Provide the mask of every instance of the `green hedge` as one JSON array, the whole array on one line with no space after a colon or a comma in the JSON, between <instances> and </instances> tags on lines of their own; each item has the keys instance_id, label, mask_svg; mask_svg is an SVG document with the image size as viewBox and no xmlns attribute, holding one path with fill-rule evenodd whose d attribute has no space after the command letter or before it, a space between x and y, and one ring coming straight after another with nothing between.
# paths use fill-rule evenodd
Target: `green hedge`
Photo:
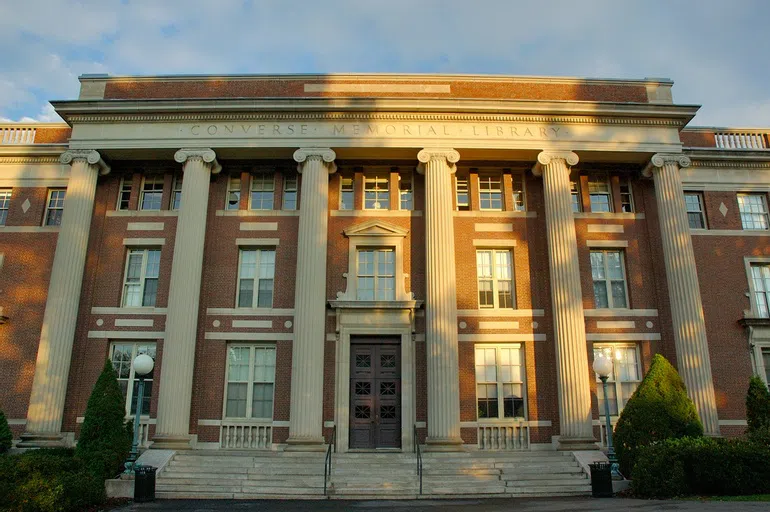
<instances>
[{"instance_id":1,"label":"green hedge","mask_svg":"<svg viewBox=\"0 0 770 512\"><path fill-rule=\"evenodd\" d=\"M764 382L757 376L751 376L746 400L748 433L770 429L770 392Z\"/></svg>"},{"instance_id":2,"label":"green hedge","mask_svg":"<svg viewBox=\"0 0 770 512\"><path fill-rule=\"evenodd\" d=\"M670 439L640 448L633 472L633 491L635 495L647 498L667 498L690 495L703 496L733 496L770 493L770 443L768 439L720 439L701 437Z\"/></svg>"},{"instance_id":3,"label":"green hedge","mask_svg":"<svg viewBox=\"0 0 770 512\"><path fill-rule=\"evenodd\" d=\"M0 409L0 454L4 453L11 449L13 445L13 436L5 414Z\"/></svg>"},{"instance_id":4,"label":"green hedge","mask_svg":"<svg viewBox=\"0 0 770 512\"><path fill-rule=\"evenodd\" d=\"M67 512L81 511L104 502L104 481L88 469L85 463L74 455L74 451L70 449L39 449L16 455L0 456L0 510L19 512Z\"/></svg>"}]
</instances>

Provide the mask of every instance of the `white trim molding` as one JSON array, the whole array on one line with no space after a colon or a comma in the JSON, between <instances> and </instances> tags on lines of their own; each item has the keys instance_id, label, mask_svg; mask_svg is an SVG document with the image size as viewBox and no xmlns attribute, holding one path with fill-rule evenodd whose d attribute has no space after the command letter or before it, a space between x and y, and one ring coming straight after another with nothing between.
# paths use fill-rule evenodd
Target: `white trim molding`
<instances>
[{"instance_id":1,"label":"white trim molding","mask_svg":"<svg viewBox=\"0 0 770 512\"><path fill-rule=\"evenodd\" d=\"M106 339L123 339L146 340L151 340L164 339L166 335L164 331L88 331L87 338Z\"/></svg>"},{"instance_id":2,"label":"white trim molding","mask_svg":"<svg viewBox=\"0 0 770 512\"><path fill-rule=\"evenodd\" d=\"M458 317L543 317L546 312L542 309L467 309L463 310L458 310Z\"/></svg>"},{"instance_id":3,"label":"white trim molding","mask_svg":"<svg viewBox=\"0 0 770 512\"><path fill-rule=\"evenodd\" d=\"M587 233L624 233L624 226L619 224L589 224L587 227Z\"/></svg>"},{"instance_id":4,"label":"white trim molding","mask_svg":"<svg viewBox=\"0 0 770 512\"><path fill-rule=\"evenodd\" d=\"M204 339L209 340L238 341L293 341L294 337L294 333L281 333L269 332L265 333L245 332L205 332Z\"/></svg>"},{"instance_id":5,"label":"white trim molding","mask_svg":"<svg viewBox=\"0 0 770 512\"><path fill-rule=\"evenodd\" d=\"M600 341L605 342L618 341L658 341L662 339L660 333L586 333L586 341Z\"/></svg>"},{"instance_id":6,"label":"white trim molding","mask_svg":"<svg viewBox=\"0 0 770 512\"><path fill-rule=\"evenodd\" d=\"M161 246L165 245L165 238L123 238L123 246Z\"/></svg>"},{"instance_id":7,"label":"white trim molding","mask_svg":"<svg viewBox=\"0 0 770 512\"><path fill-rule=\"evenodd\" d=\"M513 239L473 239L472 243L474 247L491 248L512 248L517 246L517 240Z\"/></svg>"},{"instance_id":8,"label":"white trim molding","mask_svg":"<svg viewBox=\"0 0 770 512\"><path fill-rule=\"evenodd\" d=\"M585 240L587 247L592 248L625 248L629 247L629 240Z\"/></svg>"},{"instance_id":9,"label":"white trim molding","mask_svg":"<svg viewBox=\"0 0 770 512\"><path fill-rule=\"evenodd\" d=\"M546 341L547 339L546 334L521 334L508 333L504 334L458 334L458 342L493 342L497 343L516 342L539 341Z\"/></svg>"},{"instance_id":10,"label":"white trim molding","mask_svg":"<svg viewBox=\"0 0 770 512\"><path fill-rule=\"evenodd\" d=\"M584 316L587 317L658 317L658 309L633 309L617 308L615 309L584 309Z\"/></svg>"},{"instance_id":11,"label":"white trim molding","mask_svg":"<svg viewBox=\"0 0 770 512\"><path fill-rule=\"evenodd\" d=\"M217 316L294 316L295 312L294 308L287 308L283 309L277 308L207 308L206 315Z\"/></svg>"},{"instance_id":12,"label":"white trim molding","mask_svg":"<svg viewBox=\"0 0 770 512\"><path fill-rule=\"evenodd\" d=\"M280 239L278 238L236 238L235 242L236 246L263 246L276 247L279 245Z\"/></svg>"}]
</instances>

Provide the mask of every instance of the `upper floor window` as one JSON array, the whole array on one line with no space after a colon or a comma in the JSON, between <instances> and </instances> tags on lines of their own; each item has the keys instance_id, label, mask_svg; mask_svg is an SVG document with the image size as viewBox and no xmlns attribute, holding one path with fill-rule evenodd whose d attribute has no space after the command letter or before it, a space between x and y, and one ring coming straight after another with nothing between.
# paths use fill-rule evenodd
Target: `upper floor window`
<instances>
[{"instance_id":1,"label":"upper floor window","mask_svg":"<svg viewBox=\"0 0 770 512\"><path fill-rule=\"evenodd\" d=\"M140 199L140 210L161 210L164 178L163 175L152 175L150 176L146 176L143 181Z\"/></svg>"},{"instance_id":2,"label":"upper floor window","mask_svg":"<svg viewBox=\"0 0 770 512\"><path fill-rule=\"evenodd\" d=\"M594 173L588 176L588 187L591 209L592 212L612 212L612 200L610 184L607 174L603 173Z\"/></svg>"},{"instance_id":3,"label":"upper floor window","mask_svg":"<svg viewBox=\"0 0 770 512\"><path fill-rule=\"evenodd\" d=\"M172 199L171 210L177 210L181 207L182 193L183 179L183 175L175 175L173 182Z\"/></svg>"},{"instance_id":4,"label":"upper floor window","mask_svg":"<svg viewBox=\"0 0 770 512\"><path fill-rule=\"evenodd\" d=\"M147 354L154 360L156 356L156 343L138 342L122 342L112 344L110 351L110 359L118 377L118 382L125 400L125 409L128 416L136 414L138 397L138 379L135 375L132 362L139 354ZM141 415L149 415L153 384L154 368L144 379L145 383L141 411Z\"/></svg>"},{"instance_id":5,"label":"upper floor window","mask_svg":"<svg viewBox=\"0 0 770 512\"><path fill-rule=\"evenodd\" d=\"M401 210L413 210L413 189L412 174L404 174L399 176L399 185L400 207Z\"/></svg>"},{"instance_id":6,"label":"upper floor window","mask_svg":"<svg viewBox=\"0 0 770 512\"><path fill-rule=\"evenodd\" d=\"M297 210L298 183L298 179L297 175L292 175L284 177L284 185L282 207L285 210Z\"/></svg>"},{"instance_id":7,"label":"upper floor window","mask_svg":"<svg viewBox=\"0 0 770 512\"><path fill-rule=\"evenodd\" d=\"M571 206L574 213L582 212L582 202L579 185L577 178L570 181Z\"/></svg>"},{"instance_id":8,"label":"upper floor window","mask_svg":"<svg viewBox=\"0 0 770 512\"><path fill-rule=\"evenodd\" d=\"M118 210L128 210L130 207L130 200L133 183L132 179L124 176L121 180L119 195L118 200Z\"/></svg>"},{"instance_id":9,"label":"upper floor window","mask_svg":"<svg viewBox=\"0 0 770 512\"><path fill-rule=\"evenodd\" d=\"M364 177L364 208L377 210L381 209L386 210L390 208L389 197L389 175L385 174L379 175L369 175Z\"/></svg>"},{"instance_id":10,"label":"upper floor window","mask_svg":"<svg viewBox=\"0 0 770 512\"><path fill-rule=\"evenodd\" d=\"M12 191L8 189L0 190L0 226L5 226L6 224L8 211L9 209Z\"/></svg>"},{"instance_id":11,"label":"upper floor window","mask_svg":"<svg viewBox=\"0 0 770 512\"><path fill-rule=\"evenodd\" d=\"M237 210L240 208L241 190L241 179L239 175L232 175L228 177L227 193L226 210Z\"/></svg>"},{"instance_id":12,"label":"upper floor window","mask_svg":"<svg viewBox=\"0 0 770 512\"><path fill-rule=\"evenodd\" d=\"M240 249L238 280L238 288L236 302L238 307L251 308L271 308L273 304L274 276L275 268L275 249Z\"/></svg>"},{"instance_id":13,"label":"upper floor window","mask_svg":"<svg viewBox=\"0 0 770 512\"><path fill-rule=\"evenodd\" d=\"M706 225L703 204L703 197L701 193L695 192L685 192L684 196L689 225L690 229L705 229Z\"/></svg>"},{"instance_id":14,"label":"upper floor window","mask_svg":"<svg viewBox=\"0 0 770 512\"><path fill-rule=\"evenodd\" d=\"M763 367L759 370L764 372L765 382L766 384L770 383L770 347L762 347L760 352L761 356L761 360L760 362Z\"/></svg>"},{"instance_id":15,"label":"upper floor window","mask_svg":"<svg viewBox=\"0 0 770 512\"><path fill-rule=\"evenodd\" d=\"M357 254L357 300L395 300L395 251L391 248L381 248L379 249L358 249Z\"/></svg>"},{"instance_id":16,"label":"upper floor window","mask_svg":"<svg viewBox=\"0 0 770 512\"><path fill-rule=\"evenodd\" d=\"M750 268L751 273L750 290L753 295L754 311L757 316L763 318L770 318L770 263L751 263Z\"/></svg>"},{"instance_id":17,"label":"upper floor window","mask_svg":"<svg viewBox=\"0 0 770 512\"><path fill-rule=\"evenodd\" d=\"M456 202L457 210L465 211L469 210L470 206L469 199L469 181L468 177L459 177L459 175L456 179Z\"/></svg>"},{"instance_id":18,"label":"upper floor window","mask_svg":"<svg viewBox=\"0 0 770 512\"><path fill-rule=\"evenodd\" d=\"M354 181L352 177L341 177L340 194L340 201L339 210L352 210L354 206Z\"/></svg>"},{"instance_id":19,"label":"upper floor window","mask_svg":"<svg viewBox=\"0 0 770 512\"><path fill-rule=\"evenodd\" d=\"M481 210L503 210L502 195L502 179L501 175L483 175L479 177L479 185L480 207Z\"/></svg>"},{"instance_id":20,"label":"upper floor window","mask_svg":"<svg viewBox=\"0 0 770 512\"><path fill-rule=\"evenodd\" d=\"M45 226L60 226L61 224L64 206L64 202L66 194L66 189L51 189L48 194L48 198L45 215Z\"/></svg>"},{"instance_id":21,"label":"upper floor window","mask_svg":"<svg viewBox=\"0 0 770 512\"><path fill-rule=\"evenodd\" d=\"M591 250L590 256L595 302L595 308L628 308L628 303L623 254L621 250Z\"/></svg>"},{"instance_id":22,"label":"upper floor window","mask_svg":"<svg viewBox=\"0 0 770 512\"><path fill-rule=\"evenodd\" d=\"M737 195L743 230L766 230L770 229L770 222L768 218L768 211L766 195L762 193L755 193L751 194L746 193Z\"/></svg>"},{"instance_id":23,"label":"upper floor window","mask_svg":"<svg viewBox=\"0 0 770 512\"><path fill-rule=\"evenodd\" d=\"M512 203L514 211L525 211L526 206L525 203L525 199L524 178L523 174L515 173L512 176Z\"/></svg>"},{"instance_id":24,"label":"upper floor window","mask_svg":"<svg viewBox=\"0 0 770 512\"><path fill-rule=\"evenodd\" d=\"M274 175L269 173L261 173L252 175L251 180L251 188L250 209L255 210L272 210L274 206L274 192L275 188L274 179Z\"/></svg>"},{"instance_id":25,"label":"upper floor window","mask_svg":"<svg viewBox=\"0 0 770 512\"><path fill-rule=\"evenodd\" d=\"M129 249L127 256L123 292L122 307L154 307L156 303L159 273L160 249Z\"/></svg>"},{"instance_id":26,"label":"upper floor window","mask_svg":"<svg viewBox=\"0 0 770 512\"><path fill-rule=\"evenodd\" d=\"M228 348L225 412L225 418L257 418L271 421L273 417L274 387L276 359L276 351L274 346L230 344Z\"/></svg>"},{"instance_id":27,"label":"upper floor window","mask_svg":"<svg viewBox=\"0 0 770 512\"><path fill-rule=\"evenodd\" d=\"M633 200L633 195L631 191L631 186L629 180L622 180L619 185L620 191L621 211L625 213L633 213L634 209Z\"/></svg>"},{"instance_id":28,"label":"upper floor window","mask_svg":"<svg viewBox=\"0 0 770 512\"><path fill-rule=\"evenodd\" d=\"M597 396L600 416L604 414L605 408L605 399L609 402L610 415L617 415L621 412L633 393L639 385L642 377L637 346L632 344L594 344L594 358L602 356L609 358L613 361L613 369L607 381L607 394L605 398L603 386L597 375Z\"/></svg>"},{"instance_id":29,"label":"upper floor window","mask_svg":"<svg viewBox=\"0 0 770 512\"><path fill-rule=\"evenodd\" d=\"M513 279L513 272L511 252L507 250L489 250L477 250L477 277L480 308L514 308Z\"/></svg>"},{"instance_id":30,"label":"upper floor window","mask_svg":"<svg viewBox=\"0 0 770 512\"><path fill-rule=\"evenodd\" d=\"M479 419L526 418L525 408L524 382L525 368L523 362L524 357L521 345L516 344L492 345L479 344L475 345L475 375L476 385L477 415Z\"/></svg>"}]
</instances>

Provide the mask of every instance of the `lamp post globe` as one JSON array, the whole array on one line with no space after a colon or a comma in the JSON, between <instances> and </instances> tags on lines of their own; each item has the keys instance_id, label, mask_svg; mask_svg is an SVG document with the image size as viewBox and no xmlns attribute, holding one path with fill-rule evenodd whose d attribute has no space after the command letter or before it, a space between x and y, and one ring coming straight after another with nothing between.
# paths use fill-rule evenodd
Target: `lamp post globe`
<instances>
[{"instance_id":1,"label":"lamp post globe","mask_svg":"<svg viewBox=\"0 0 770 512\"><path fill-rule=\"evenodd\" d=\"M133 363L135 374L139 377L144 377L152 371L154 367L154 363L153 358L146 354L140 354L134 359Z\"/></svg>"},{"instance_id":2,"label":"lamp post globe","mask_svg":"<svg viewBox=\"0 0 770 512\"><path fill-rule=\"evenodd\" d=\"M593 363L593 369L600 379L603 378L608 378L612 371L613 367L613 363L611 359L602 355L596 358Z\"/></svg>"}]
</instances>

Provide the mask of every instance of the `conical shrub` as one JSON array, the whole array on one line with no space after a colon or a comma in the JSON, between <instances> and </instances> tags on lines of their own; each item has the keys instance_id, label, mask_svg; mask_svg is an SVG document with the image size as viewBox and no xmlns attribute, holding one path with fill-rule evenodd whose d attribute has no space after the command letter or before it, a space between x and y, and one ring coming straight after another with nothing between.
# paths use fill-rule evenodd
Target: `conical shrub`
<instances>
[{"instance_id":1,"label":"conical shrub","mask_svg":"<svg viewBox=\"0 0 770 512\"><path fill-rule=\"evenodd\" d=\"M0 410L0 454L4 453L11 449L13 445L13 435L4 412Z\"/></svg>"},{"instance_id":2,"label":"conical shrub","mask_svg":"<svg viewBox=\"0 0 770 512\"><path fill-rule=\"evenodd\" d=\"M761 430L770 428L770 393L764 382L757 376L752 376L750 380L746 401L748 432L750 434Z\"/></svg>"}]
</instances>

